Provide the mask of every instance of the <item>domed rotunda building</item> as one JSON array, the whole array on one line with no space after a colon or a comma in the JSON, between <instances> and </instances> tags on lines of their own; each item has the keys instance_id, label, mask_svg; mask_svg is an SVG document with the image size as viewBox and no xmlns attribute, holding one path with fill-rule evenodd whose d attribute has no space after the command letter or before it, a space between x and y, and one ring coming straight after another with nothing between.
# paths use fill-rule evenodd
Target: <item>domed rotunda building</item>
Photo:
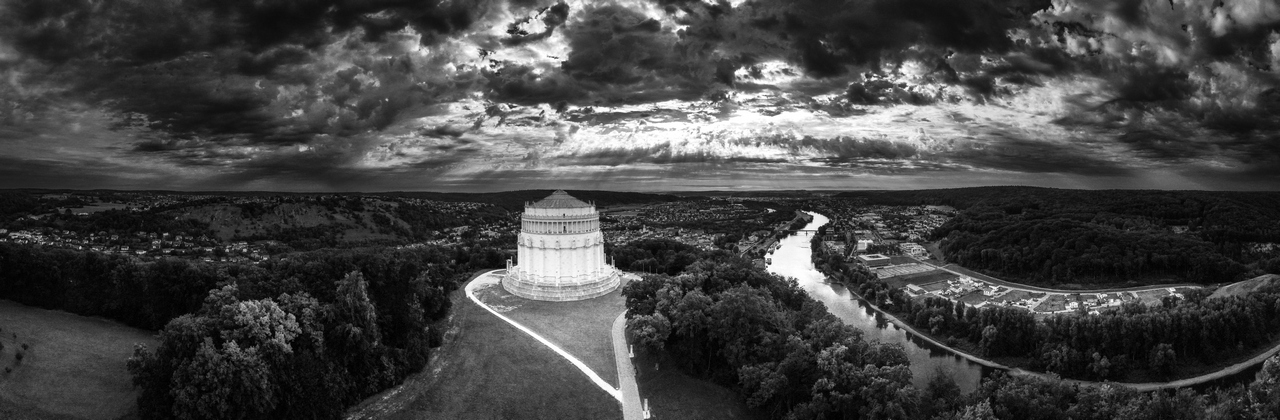
<instances>
[{"instance_id":1,"label":"domed rotunda building","mask_svg":"<svg viewBox=\"0 0 1280 420\"><path fill-rule=\"evenodd\" d=\"M605 261L603 236L600 230L599 214L595 206L572 197L562 190L558 190L543 200L526 204L522 218L522 228L518 240L517 265L512 266L509 260L507 272L502 281L503 287L512 294L529 299L548 301L570 301L588 299L608 294L619 286L620 273Z\"/></svg>"}]
</instances>

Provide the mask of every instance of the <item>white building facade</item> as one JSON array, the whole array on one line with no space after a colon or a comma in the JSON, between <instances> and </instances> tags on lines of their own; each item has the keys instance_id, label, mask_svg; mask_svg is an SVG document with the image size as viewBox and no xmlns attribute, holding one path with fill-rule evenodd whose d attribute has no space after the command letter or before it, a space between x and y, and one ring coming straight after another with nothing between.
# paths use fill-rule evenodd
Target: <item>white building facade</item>
<instances>
[{"instance_id":1,"label":"white building facade","mask_svg":"<svg viewBox=\"0 0 1280 420\"><path fill-rule=\"evenodd\" d=\"M509 264L502 283L507 292L529 299L551 301L567 301L588 299L609 293L618 287L621 274L605 260L603 235L600 230L599 214L595 206L572 197L563 191L557 191L537 203L527 203L521 219L522 227L518 239L518 249L516 265Z\"/></svg>"}]
</instances>

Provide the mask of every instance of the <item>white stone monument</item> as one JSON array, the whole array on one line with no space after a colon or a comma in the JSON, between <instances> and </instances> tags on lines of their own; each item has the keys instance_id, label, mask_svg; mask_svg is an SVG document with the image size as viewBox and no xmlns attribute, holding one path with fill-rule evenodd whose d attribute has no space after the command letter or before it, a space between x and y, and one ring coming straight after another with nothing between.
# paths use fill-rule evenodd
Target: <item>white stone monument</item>
<instances>
[{"instance_id":1,"label":"white stone monument","mask_svg":"<svg viewBox=\"0 0 1280 420\"><path fill-rule=\"evenodd\" d=\"M518 244L517 265L509 265L502 282L503 286L508 292L524 298L547 301L570 301L588 299L607 294L618 287L621 274L605 260L603 235L600 230L599 214L595 206L572 197L559 189L546 198L535 203L526 203Z\"/></svg>"}]
</instances>

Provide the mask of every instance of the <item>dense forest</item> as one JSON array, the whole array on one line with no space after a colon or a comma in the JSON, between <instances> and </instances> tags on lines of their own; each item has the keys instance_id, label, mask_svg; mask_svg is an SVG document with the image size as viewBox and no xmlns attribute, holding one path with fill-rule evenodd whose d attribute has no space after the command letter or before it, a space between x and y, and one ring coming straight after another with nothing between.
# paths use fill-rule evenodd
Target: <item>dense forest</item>
<instances>
[{"instance_id":1,"label":"dense forest","mask_svg":"<svg viewBox=\"0 0 1280 420\"><path fill-rule=\"evenodd\" d=\"M12 215L39 215L39 217L12 217L0 226L12 230L46 230L69 231L84 235L99 233L124 236L131 239L138 233L166 233L194 238L207 238L211 241L269 241L282 251L302 251L333 247L395 245L433 239L443 231L460 226L483 225L512 219L514 215L498 206L485 205L463 212L391 198L385 200L359 197L285 195L263 202L238 202L229 197L216 197L140 210L132 209L110 209L77 215L65 207L62 211L50 207L48 200L16 201L26 206Z\"/></svg>"},{"instance_id":2,"label":"dense forest","mask_svg":"<svg viewBox=\"0 0 1280 420\"><path fill-rule=\"evenodd\" d=\"M887 306L904 320L936 336L968 342L985 356L1025 358L1032 360L1029 367L1075 378L1098 380L1123 380L1131 370L1147 370L1155 377L1171 374L1178 366L1186 364L1208 364L1251 354L1274 343L1280 328L1280 285L1269 285L1244 296L1204 299L1203 295L1187 299L1171 299L1161 306L1148 307L1140 303L1127 303L1119 309L1106 310L1097 315L1052 315L1038 322L1030 312L1016 308L994 307L975 308L963 306L941 298L929 298Z\"/></svg>"},{"instance_id":3,"label":"dense forest","mask_svg":"<svg viewBox=\"0 0 1280 420\"><path fill-rule=\"evenodd\" d=\"M743 259L721 252L704 255L677 276L655 275L627 285L623 291L628 312L627 330L633 339L650 350L665 352L686 372L740 391L749 405L777 418L907 418L918 398L911 386L906 356L901 347L864 341L861 331L843 323L798 287L794 280L785 280L767 273Z\"/></svg>"},{"instance_id":4,"label":"dense forest","mask_svg":"<svg viewBox=\"0 0 1280 420\"><path fill-rule=\"evenodd\" d=\"M49 228L84 233L104 232L114 234L130 235L139 232L166 232L179 235L196 236L211 235L208 224L190 219L176 219L172 215L157 211L136 212L125 210L107 210L83 216L74 215L67 212L52 212L39 219L24 219L11 222L7 225L10 229L30 229Z\"/></svg>"},{"instance_id":5,"label":"dense forest","mask_svg":"<svg viewBox=\"0 0 1280 420\"><path fill-rule=\"evenodd\" d=\"M795 221L802 226L805 222L799 220L794 205L781 202L745 201L740 204L759 213L755 215L740 218L726 219L693 220L662 224L666 226L675 226L700 230L707 234L723 234L735 236L739 239L744 235L759 230L771 230L775 227ZM795 230L799 227L787 225L786 230ZM767 209L773 209L773 212L768 212Z\"/></svg>"},{"instance_id":6,"label":"dense forest","mask_svg":"<svg viewBox=\"0 0 1280 420\"><path fill-rule=\"evenodd\" d=\"M689 265L697 261L701 253L697 248L673 240L661 239L646 239L632 242L624 245L614 246L606 245L606 254L610 256L612 264L620 270L641 273L664 273L673 275L682 271Z\"/></svg>"},{"instance_id":7,"label":"dense forest","mask_svg":"<svg viewBox=\"0 0 1280 420\"><path fill-rule=\"evenodd\" d=\"M1072 386L1063 382L1027 377L1016 377L999 374L992 378L985 379L978 390L968 395L960 395L954 384L944 379L933 381L924 389L919 419L956 420L1257 420L1280 418L1280 355L1267 361L1251 383L1203 392L1187 389L1141 393L1117 386L1087 387Z\"/></svg>"},{"instance_id":8,"label":"dense forest","mask_svg":"<svg viewBox=\"0 0 1280 420\"><path fill-rule=\"evenodd\" d=\"M402 249L374 248L311 251L284 255L259 264L212 264L173 258L149 262L88 252L0 244L0 297L31 305L111 318L136 327L161 330L157 349L139 349L129 363L136 384L143 388L138 405L143 418L338 418L346 406L398 382L424 366L431 348L439 345L441 331L436 325L450 310L449 294L476 269L501 267L507 256L499 250L475 247Z\"/></svg>"},{"instance_id":9,"label":"dense forest","mask_svg":"<svg viewBox=\"0 0 1280 420\"><path fill-rule=\"evenodd\" d=\"M985 187L947 190L842 193L837 196L862 203L896 205L943 204L962 210L958 215L933 233L948 261L998 276L1027 283L1053 285L1173 283L1178 282L1218 283L1236 281L1266 273L1280 273L1280 254L1264 244L1280 243L1280 193L1265 192L1142 191L1091 191L1017 187Z\"/></svg>"}]
</instances>

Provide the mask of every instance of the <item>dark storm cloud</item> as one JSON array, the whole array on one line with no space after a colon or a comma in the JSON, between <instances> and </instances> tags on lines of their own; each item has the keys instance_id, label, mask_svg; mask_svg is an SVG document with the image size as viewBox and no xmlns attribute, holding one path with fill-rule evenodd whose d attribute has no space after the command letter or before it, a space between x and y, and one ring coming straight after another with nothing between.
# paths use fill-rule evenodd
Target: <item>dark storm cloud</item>
<instances>
[{"instance_id":1,"label":"dark storm cloud","mask_svg":"<svg viewBox=\"0 0 1280 420\"><path fill-rule=\"evenodd\" d=\"M571 21L561 26L571 51L558 66L494 61L486 73L491 94L497 99L521 103L642 103L672 99L695 100L722 86L733 83L732 73L737 68L730 60L715 53L716 44L697 37L680 35L653 17L621 4L602 2L574 11L559 3L541 12L546 29L540 34L518 34L503 41L510 46L542 39L567 18Z\"/></svg>"},{"instance_id":2,"label":"dark storm cloud","mask_svg":"<svg viewBox=\"0 0 1280 420\"><path fill-rule=\"evenodd\" d=\"M488 167L557 168L586 172L601 164L616 172L649 167L659 175L743 167L810 167L878 174L994 169L1011 174L1125 177L1142 168L1225 166L1237 177L1274 175L1280 164L1280 37L1280 11L1271 0L1011 0L749 0L740 2L689 0L572 1L546 0L114 0L0 0L0 135L38 159L11 158L1 163L70 184L77 157L57 162L55 150L93 136L92 153L77 149L75 156L101 155L225 188L264 184L271 188L356 189L415 173L425 180L457 167L467 177ZM865 121L919 125L922 138L876 137ZM154 181L156 174L115 164L82 165L89 172ZM906 121L885 116L940 106L960 118ZM690 138L652 145L616 133L633 130L636 136L689 133ZM776 137L724 140L716 132L787 133ZM64 142L41 150L37 143L55 130ZM924 137L924 131L972 135L953 139ZM86 108L100 123L77 129ZM493 168L493 179L519 176ZM0 176L15 179L20 173L5 167Z\"/></svg>"},{"instance_id":3,"label":"dark storm cloud","mask_svg":"<svg viewBox=\"0 0 1280 420\"><path fill-rule=\"evenodd\" d=\"M993 76L1022 75L1044 75L1053 76L1072 73L1078 69L1077 61L1066 52L1060 49L1039 47L1011 53L1004 57L1004 63L985 72L985 74Z\"/></svg>"},{"instance_id":4,"label":"dark storm cloud","mask_svg":"<svg viewBox=\"0 0 1280 420\"><path fill-rule=\"evenodd\" d=\"M488 10L490 1L461 1L357 0L239 1L214 0L168 1L127 0L107 2L93 2L78 0L9 0L4 7L4 35L13 41L20 52L40 59L60 62L88 56L110 59L150 61L176 57L189 52L215 49L219 47L243 45L254 51L261 51L277 45L288 44L314 48L327 42L331 29L341 33L360 27L370 39L379 39L383 34L409 27L428 34L448 35L468 28L478 16Z\"/></svg>"},{"instance_id":5,"label":"dark storm cloud","mask_svg":"<svg viewBox=\"0 0 1280 420\"><path fill-rule=\"evenodd\" d=\"M359 170L351 167L356 155L361 154L365 149L360 141L344 141L324 145L303 151L296 149L279 149L266 153L255 153L251 159L233 160L221 164L220 174L211 178L208 183L218 185L232 185L241 188L256 181L268 180L272 182L288 184L295 183L300 185L311 184L337 190L345 189L376 176L375 171ZM196 155L197 159L205 156Z\"/></svg>"},{"instance_id":6,"label":"dark storm cloud","mask_svg":"<svg viewBox=\"0 0 1280 420\"><path fill-rule=\"evenodd\" d=\"M644 147L620 148L607 148L597 149L582 153L556 158L554 162L575 165L592 165L621 166L642 163L661 164L665 165L670 164L701 163L711 164L734 163L778 163L786 160L771 158L759 158L735 156L726 156L705 150L682 150L669 143L663 143L656 145ZM530 155L526 160L545 160L536 155Z\"/></svg>"},{"instance_id":7,"label":"dark storm cloud","mask_svg":"<svg viewBox=\"0 0 1280 420\"><path fill-rule=\"evenodd\" d=\"M1140 158L1172 164L1210 160L1250 173L1280 162L1280 123L1276 122L1280 107L1271 99L1280 81L1280 39L1273 34L1280 30L1280 4L1270 0L1183 0L1172 2L1148 0L1065 0L1038 14L1036 19L1053 25L1055 40L1072 54L1077 71L1106 81L1093 100L1072 99L1058 123L1096 136L1113 138Z\"/></svg>"},{"instance_id":8,"label":"dark storm cloud","mask_svg":"<svg viewBox=\"0 0 1280 420\"><path fill-rule=\"evenodd\" d=\"M382 43L390 32L412 27L421 37L421 43L428 45L468 28L494 5L491 1L325 0L279 1L150 1L10 0L0 5L0 43L11 45L21 57L46 65L48 74L29 76L27 81L69 85L72 99L90 100L129 115L140 114L152 128L183 136L248 137L265 141L301 142L321 132L341 134L385 127L399 111L425 101L425 96L404 88L423 80L414 80L415 63L358 63L357 68L338 75L335 86L321 87L332 91L313 92L313 101L324 101L327 94L337 97L329 106L314 107L320 117L291 121L267 106L278 96L274 87L291 84L313 84L327 75L281 68L315 63L318 50L352 31L359 31L367 42ZM370 94L368 86L353 86L349 79L364 74L397 87ZM349 43L348 48L366 48Z\"/></svg>"},{"instance_id":9,"label":"dark storm cloud","mask_svg":"<svg viewBox=\"0 0 1280 420\"><path fill-rule=\"evenodd\" d=\"M288 132L283 124L263 109L269 103L269 99L247 86L219 82L216 73L219 63L210 59L192 59L129 67L84 68L73 73L80 78L77 91L86 97L127 113L121 124L143 124L181 137L244 134L270 141L298 141L309 133Z\"/></svg>"},{"instance_id":10,"label":"dark storm cloud","mask_svg":"<svg viewBox=\"0 0 1280 420\"><path fill-rule=\"evenodd\" d=\"M670 50L676 45L676 36L663 28L660 22L637 11L615 4L606 4L588 8L581 23L573 26L567 31L572 52L562 66L575 79L614 84L629 84L638 82L650 74L667 69L671 64Z\"/></svg>"},{"instance_id":11,"label":"dark storm cloud","mask_svg":"<svg viewBox=\"0 0 1280 420\"><path fill-rule=\"evenodd\" d=\"M910 46L921 44L963 52L1004 52L1014 45L1005 32L1026 23L1019 17L1048 5L1048 1L1029 1L999 2L984 0L955 1L951 0L871 0L863 1L819 0L775 1L754 2L756 14L752 19L757 27L782 33L793 42L794 50L808 71L816 76L833 76L845 73L850 65L874 65L884 59L886 54L896 54Z\"/></svg>"},{"instance_id":12,"label":"dark storm cloud","mask_svg":"<svg viewBox=\"0 0 1280 420\"><path fill-rule=\"evenodd\" d=\"M554 67L548 66L538 67L508 62L494 63L493 68L485 71L484 73L490 93L495 99L521 104L554 103L565 101L575 101L587 97L588 91L576 80Z\"/></svg>"},{"instance_id":13,"label":"dark storm cloud","mask_svg":"<svg viewBox=\"0 0 1280 420\"><path fill-rule=\"evenodd\" d=\"M128 165L107 163L97 159L30 159L0 155L0 188L73 188L88 189L101 188L144 189L165 178L162 173L149 171Z\"/></svg>"},{"instance_id":14,"label":"dark storm cloud","mask_svg":"<svg viewBox=\"0 0 1280 420\"><path fill-rule=\"evenodd\" d=\"M755 145L773 146L787 148L794 152L798 152L804 149L812 150L828 156L834 160L859 159L905 159L918 157L920 153L916 146L907 143L882 139L860 139L844 136L828 139L817 138L810 136L806 136L801 139L795 140L777 137L762 139L751 143Z\"/></svg>"},{"instance_id":15,"label":"dark storm cloud","mask_svg":"<svg viewBox=\"0 0 1280 420\"><path fill-rule=\"evenodd\" d=\"M311 60L313 56L309 50L298 45L282 45L269 48L259 53L243 52L239 59L238 72L247 75L269 75L281 66L301 64Z\"/></svg>"},{"instance_id":16,"label":"dark storm cloud","mask_svg":"<svg viewBox=\"0 0 1280 420\"><path fill-rule=\"evenodd\" d=\"M1244 56L1256 59L1267 56L1271 33L1280 28L1280 5L1271 0L1183 0L1175 2L1162 0L1068 0L1040 14L1039 18L1053 23L1062 30L1064 36L1069 33L1091 38L1098 35L1113 36L1128 42L1139 42L1162 50L1165 59L1183 61L1203 61Z\"/></svg>"},{"instance_id":17,"label":"dark storm cloud","mask_svg":"<svg viewBox=\"0 0 1280 420\"><path fill-rule=\"evenodd\" d=\"M1024 138L1018 135L997 130L983 136L991 141L986 143L968 142L960 143L956 149L941 156L951 160L977 167L1028 173L1057 173L1091 175L1124 175L1132 172L1125 164L1113 162L1099 158L1086 147L1050 143Z\"/></svg>"}]
</instances>

